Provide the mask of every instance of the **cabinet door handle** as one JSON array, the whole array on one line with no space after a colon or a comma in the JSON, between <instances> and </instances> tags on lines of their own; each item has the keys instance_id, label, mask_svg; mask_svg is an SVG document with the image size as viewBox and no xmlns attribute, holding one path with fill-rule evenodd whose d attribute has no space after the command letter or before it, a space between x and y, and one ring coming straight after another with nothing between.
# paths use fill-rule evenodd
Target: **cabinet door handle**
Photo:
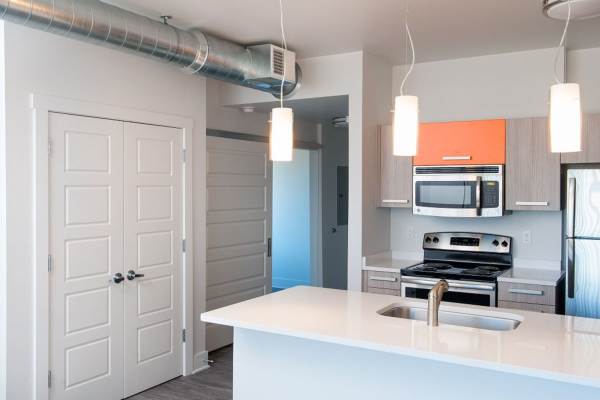
<instances>
[{"instance_id":1,"label":"cabinet door handle","mask_svg":"<svg viewBox=\"0 0 600 400\"><path fill-rule=\"evenodd\" d=\"M549 202L547 201L517 201L514 203L518 206L531 206L529 207L541 206L545 207L549 206Z\"/></svg>"},{"instance_id":2,"label":"cabinet door handle","mask_svg":"<svg viewBox=\"0 0 600 400\"><path fill-rule=\"evenodd\" d=\"M382 200L382 203L391 203L408 204L409 202L409 200L403 199L399 199L401 200Z\"/></svg>"},{"instance_id":3,"label":"cabinet door handle","mask_svg":"<svg viewBox=\"0 0 600 400\"><path fill-rule=\"evenodd\" d=\"M399 278L395 277L391 277L373 276L369 276L368 278L369 280L378 281L393 282L397 282Z\"/></svg>"},{"instance_id":4,"label":"cabinet door handle","mask_svg":"<svg viewBox=\"0 0 600 400\"><path fill-rule=\"evenodd\" d=\"M539 296L543 296L544 294L545 293L541 290L518 289L509 289L509 292L515 294L532 295Z\"/></svg>"},{"instance_id":5,"label":"cabinet door handle","mask_svg":"<svg viewBox=\"0 0 600 400\"><path fill-rule=\"evenodd\" d=\"M470 160L473 158L469 155L464 155L460 156L444 156L443 155L442 160L447 161L453 161L466 160Z\"/></svg>"}]
</instances>

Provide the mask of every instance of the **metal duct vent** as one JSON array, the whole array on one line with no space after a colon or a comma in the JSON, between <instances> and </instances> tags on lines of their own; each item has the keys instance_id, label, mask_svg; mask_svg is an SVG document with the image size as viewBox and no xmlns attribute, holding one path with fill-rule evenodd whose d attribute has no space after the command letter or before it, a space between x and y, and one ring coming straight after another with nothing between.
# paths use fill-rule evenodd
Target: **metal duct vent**
<instances>
[{"instance_id":1,"label":"metal duct vent","mask_svg":"<svg viewBox=\"0 0 600 400\"><path fill-rule=\"evenodd\" d=\"M198 31L188 31L177 28L96 0L0 0L0 18L18 24L91 43L123 50L175 65L188 73L197 74L270 93L279 97L284 61L286 65L286 72L283 94L287 97L300 87L301 73L300 67L295 63L295 56L293 52L283 53L283 50L271 44L247 47ZM281 50L275 63L275 49Z\"/></svg>"},{"instance_id":2,"label":"metal duct vent","mask_svg":"<svg viewBox=\"0 0 600 400\"><path fill-rule=\"evenodd\" d=\"M274 74L283 75L284 73L284 50L279 48L273 48L273 62L272 66Z\"/></svg>"}]
</instances>

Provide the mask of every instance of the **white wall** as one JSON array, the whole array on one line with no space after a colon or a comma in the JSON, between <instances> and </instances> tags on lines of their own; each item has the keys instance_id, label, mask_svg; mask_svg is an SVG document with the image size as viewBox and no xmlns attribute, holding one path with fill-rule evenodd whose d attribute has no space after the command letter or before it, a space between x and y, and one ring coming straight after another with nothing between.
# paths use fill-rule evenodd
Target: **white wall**
<instances>
[{"instance_id":1,"label":"white wall","mask_svg":"<svg viewBox=\"0 0 600 400\"><path fill-rule=\"evenodd\" d=\"M8 358L7 363L8 399L31 400L34 395L34 286L34 247L34 212L33 208L34 172L33 168L34 144L32 129L32 116L29 105L30 93L56 96L185 116L194 119L194 223L195 287L195 315L199 316L204 306L203 284L205 271L204 238L205 213L204 209L205 163L205 79L184 74L170 66L119 52L62 38L6 23L4 29L6 88L6 172L7 220L7 320L9 328L7 339ZM204 350L204 331L196 328L194 342L195 352Z\"/></svg>"},{"instance_id":2,"label":"white wall","mask_svg":"<svg viewBox=\"0 0 600 400\"><path fill-rule=\"evenodd\" d=\"M231 90L235 90L236 86L225 82L208 79L206 86L206 107L207 129L211 129L265 136L268 136L269 128L269 114L257 112L247 113L240 110L239 107L233 107L223 106L221 98L223 92L228 92ZM294 122L295 139L305 141L319 143L317 123L296 118ZM262 97L263 93L251 90L256 95ZM270 95L267 96L270 102L274 101L274 97Z\"/></svg>"},{"instance_id":3,"label":"white wall","mask_svg":"<svg viewBox=\"0 0 600 400\"><path fill-rule=\"evenodd\" d=\"M567 76L569 82L581 83L582 99L582 107L584 112L589 113L600 113L600 48L567 51Z\"/></svg>"},{"instance_id":4,"label":"white wall","mask_svg":"<svg viewBox=\"0 0 600 400\"><path fill-rule=\"evenodd\" d=\"M405 93L419 95L420 107L420 117L423 122L543 116L548 114L548 98L550 85L554 83L553 75L554 67L555 49L540 50L422 63L416 65L405 86ZM394 93L399 94L400 84L405 72L405 66L395 66L394 71ZM563 58L559 57L559 78L564 75L564 63L560 62Z\"/></svg>"},{"instance_id":5,"label":"white wall","mask_svg":"<svg viewBox=\"0 0 600 400\"><path fill-rule=\"evenodd\" d=\"M6 245L6 183L6 149L5 144L6 132L4 123L0 123L0 400L6 400L6 331L7 327L6 314L6 308L7 304L6 299L7 290L6 281L7 268ZM4 31L3 26L4 22L0 21L0 121L5 121L5 105L4 101L5 95Z\"/></svg>"},{"instance_id":6,"label":"white wall","mask_svg":"<svg viewBox=\"0 0 600 400\"><path fill-rule=\"evenodd\" d=\"M417 64L412 75L408 79L405 92L419 96L421 105L420 111L423 122L437 121L544 116L548 115L548 97L550 85L554 83L553 68L555 49L539 50ZM464 230L507 234L515 238L515 258L552 261L556 267L561 257L561 212L538 213L532 212L521 212L498 219L461 219L457 220L414 216L407 210L391 210L391 246L393 250L414 252L420 250L422 234L427 231ZM568 51L568 80L582 83L585 111L600 111L600 49ZM404 66L395 66L394 71L394 91L399 94L399 86L405 70ZM526 230L532 231L532 244L525 244L522 240L522 233ZM564 75L564 52L559 59L559 78ZM414 226L416 238L408 238L408 229Z\"/></svg>"},{"instance_id":7,"label":"white wall","mask_svg":"<svg viewBox=\"0 0 600 400\"><path fill-rule=\"evenodd\" d=\"M391 241L393 250L410 253L421 252L424 233L441 231L478 232L507 235L514 238L513 250L515 256L521 260L549 261L548 267L559 267L556 263L560 261L561 253L562 216L560 212L518 212L499 218L478 218L480 219L430 217L413 215L411 210L398 209L391 212ZM529 231L531 235L531 243L527 244L523 242L523 231ZM533 268L539 264L530 264Z\"/></svg>"}]
</instances>

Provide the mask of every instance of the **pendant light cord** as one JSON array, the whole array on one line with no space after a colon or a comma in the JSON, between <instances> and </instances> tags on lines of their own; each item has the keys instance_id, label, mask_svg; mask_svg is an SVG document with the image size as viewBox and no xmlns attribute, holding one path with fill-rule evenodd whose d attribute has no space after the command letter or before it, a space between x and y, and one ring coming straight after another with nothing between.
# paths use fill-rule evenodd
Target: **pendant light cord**
<instances>
[{"instance_id":1,"label":"pendant light cord","mask_svg":"<svg viewBox=\"0 0 600 400\"><path fill-rule=\"evenodd\" d=\"M283 1L284 0L279 0L280 8L280 24L282 39L282 44L285 51L283 59L283 75L280 88L280 105L283 109L283 100L284 86L286 71L286 60L285 60L287 53L287 44L285 35L284 24Z\"/></svg>"},{"instance_id":2,"label":"pendant light cord","mask_svg":"<svg viewBox=\"0 0 600 400\"><path fill-rule=\"evenodd\" d=\"M567 0L568 11L565 25L561 39L558 47L556 53L554 63L554 77L557 84L562 83L558 76L557 68L558 62L558 58L560 53L560 49L563 47L570 22L571 18L571 13L572 9L571 0Z\"/></svg>"},{"instance_id":3,"label":"pendant light cord","mask_svg":"<svg viewBox=\"0 0 600 400\"><path fill-rule=\"evenodd\" d=\"M408 38L410 45L412 56L411 64L407 72L402 81L400 88L400 95L403 96L404 94L404 89L405 83L408 77L411 73L414 67L415 63L415 50L413 41L410 29L407 21L406 20L405 25L405 26Z\"/></svg>"}]
</instances>

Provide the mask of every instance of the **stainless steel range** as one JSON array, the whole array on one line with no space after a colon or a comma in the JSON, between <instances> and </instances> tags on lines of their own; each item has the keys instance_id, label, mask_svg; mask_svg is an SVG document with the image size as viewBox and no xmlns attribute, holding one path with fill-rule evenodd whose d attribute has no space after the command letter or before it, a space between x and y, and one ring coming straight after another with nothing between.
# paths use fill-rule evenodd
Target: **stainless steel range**
<instances>
[{"instance_id":1,"label":"stainless steel range","mask_svg":"<svg viewBox=\"0 0 600 400\"><path fill-rule=\"evenodd\" d=\"M439 232L425 234L423 239L424 259L422 263L402 269L401 293L405 297L426 299L429 291L440 279L445 279L449 285L449 290L444 296L444 301L487 306L497 306L497 278L512 267L512 241L510 237L490 234L470 233Z\"/></svg>"}]
</instances>

